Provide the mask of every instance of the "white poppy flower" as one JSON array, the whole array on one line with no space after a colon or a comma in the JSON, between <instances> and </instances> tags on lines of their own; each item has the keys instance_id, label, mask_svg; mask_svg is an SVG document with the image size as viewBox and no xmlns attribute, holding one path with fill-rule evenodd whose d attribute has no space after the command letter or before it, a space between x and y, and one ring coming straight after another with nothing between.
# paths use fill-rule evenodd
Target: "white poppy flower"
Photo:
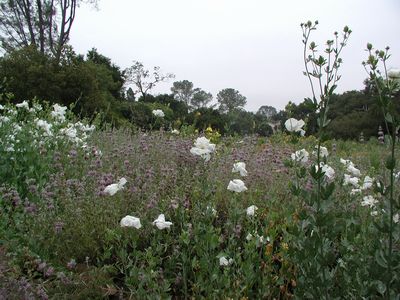
<instances>
[{"instance_id":1,"label":"white poppy flower","mask_svg":"<svg viewBox=\"0 0 400 300\"><path fill-rule=\"evenodd\" d=\"M59 104L54 104L53 107L53 112L52 110L51 115L52 117L57 119L62 122L66 120L65 115L67 109L68 108L64 106L60 106Z\"/></svg>"},{"instance_id":2,"label":"white poppy flower","mask_svg":"<svg viewBox=\"0 0 400 300\"><path fill-rule=\"evenodd\" d=\"M374 207L377 202L378 204L378 200L377 200L370 195L363 197L363 201L361 203L362 206L370 206L368 207L372 208Z\"/></svg>"},{"instance_id":3,"label":"white poppy flower","mask_svg":"<svg viewBox=\"0 0 400 300\"><path fill-rule=\"evenodd\" d=\"M210 154L215 151L215 144L210 143L210 139L209 141L206 137L201 137L197 138L194 144L194 147L191 148L190 151L193 155L197 155L200 156L207 161L210 159Z\"/></svg>"},{"instance_id":4,"label":"white poppy flower","mask_svg":"<svg viewBox=\"0 0 400 300\"><path fill-rule=\"evenodd\" d=\"M285 125L286 129L290 132L301 132L302 128L305 124L303 120L298 120L294 118L288 118L290 119L286 120Z\"/></svg>"},{"instance_id":5,"label":"white poppy flower","mask_svg":"<svg viewBox=\"0 0 400 300\"><path fill-rule=\"evenodd\" d=\"M297 152L291 154L291 159L294 161L302 163L307 163L309 158L309 153L304 149L303 149L296 151Z\"/></svg>"},{"instance_id":6,"label":"white poppy flower","mask_svg":"<svg viewBox=\"0 0 400 300\"><path fill-rule=\"evenodd\" d=\"M362 190L365 190L370 188L374 185L373 184L374 179L368 176L365 176L362 188Z\"/></svg>"},{"instance_id":7,"label":"white poppy flower","mask_svg":"<svg viewBox=\"0 0 400 300\"><path fill-rule=\"evenodd\" d=\"M354 166L352 162L349 160L347 160L340 158L340 162L346 166L347 168L349 165L353 165Z\"/></svg>"},{"instance_id":8,"label":"white poppy flower","mask_svg":"<svg viewBox=\"0 0 400 300\"><path fill-rule=\"evenodd\" d=\"M118 183L111 184L106 187L103 192L110 195L111 196L115 195L118 191L123 189L125 184L126 184L127 181L123 176L119 181Z\"/></svg>"},{"instance_id":9,"label":"white poppy flower","mask_svg":"<svg viewBox=\"0 0 400 300\"><path fill-rule=\"evenodd\" d=\"M231 191L233 191L239 193L247 190L247 188L242 180L238 179L234 179L229 182L227 189Z\"/></svg>"},{"instance_id":10,"label":"white poppy flower","mask_svg":"<svg viewBox=\"0 0 400 300\"><path fill-rule=\"evenodd\" d=\"M228 266L233 263L233 259L228 259L224 256L223 256L219 258L219 262L220 266Z\"/></svg>"},{"instance_id":11,"label":"white poppy flower","mask_svg":"<svg viewBox=\"0 0 400 300\"><path fill-rule=\"evenodd\" d=\"M329 155L327 148L322 146L320 146L320 157L328 157L328 153ZM313 155L315 155L316 157L317 153L316 151L315 151L313 151ZM318 147L319 146L315 146L316 150Z\"/></svg>"},{"instance_id":12,"label":"white poppy flower","mask_svg":"<svg viewBox=\"0 0 400 300\"><path fill-rule=\"evenodd\" d=\"M328 177L328 179L333 179L335 175L335 172L333 168L327 165L324 165L322 168L322 170L325 174L326 177Z\"/></svg>"},{"instance_id":13,"label":"white poppy flower","mask_svg":"<svg viewBox=\"0 0 400 300\"><path fill-rule=\"evenodd\" d=\"M19 103L15 105L17 108L22 108L29 109L29 105L27 101L23 101L22 103Z\"/></svg>"},{"instance_id":14,"label":"white poppy flower","mask_svg":"<svg viewBox=\"0 0 400 300\"><path fill-rule=\"evenodd\" d=\"M343 184L344 186L350 184L356 188L358 189L359 187L359 178L355 177L351 177L350 175L346 174L344 176L344 180Z\"/></svg>"},{"instance_id":15,"label":"white poppy flower","mask_svg":"<svg viewBox=\"0 0 400 300\"><path fill-rule=\"evenodd\" d=\"M121 219L120 223L121 227L133 227L137 229L140 229L141 227L142 226L139 218L132 216L128 215Z\"/></svg>"},{"instance_id":16,"label":"white poppy flower","mask_svg":"<svg viewBox=\"0 0 400 300\"><path fill-rule=\"evenodd\" d=\"M47 136L52 136L51 127L52 129L52 124L49 124L47 121L39 119L35 121L37 126L45 131Z\"/></svg>"},{"instance_id":17,"label":"white poppy flower","mask_svg":"<svg viewBox=\"0 0 400 300\"><path fill-rule=\"evenodd\" d=\"M389 70L387 76L388 74L388 78L395 80L397 79L400 80L400 69L397 69L393 68Z\"/></svg>"},{"instance_id":18,"label":"white poppy flower","mask_svg":"<svg viewBox=\"0 0 400 300\"><path fill-rule=\"evenodd\" d=\"M233 165L232 173L233 172L239 172L241 176L247 176L246 164L243 162L238 162Z\"/></svg>"},{"instance_id":19,"label":"white poppy flower","mask_svg":"<svg viewBox=\"0 0 400 300\"><path fill-rule=\"evenodd\" d=\"M153 225L155 225L158 229L162 230L168 228L170 228L171 225L173 225L173 223L168 221L165 221L165 217L164 214L160 214L157 219L153 221Z\"/></svg>"},{"instance_id":20,"label":"white poppy flower","mask_svg":"<svg viewBox=\"0 0 400 300\"><path fill-rule=\"evenodd\" d=\"M324 172L325 176L329 179L333 179L335 175L335 172L333 168L326 164L322 162L320 163L322 172ZM314 166L317 172L319 169L317 165Z\"/></svg>"},{"instance_id":21,"label":"white poppy flower","mask_svg":"<svg viewBox=\"0 0 400 300\"><path fill-rule=\"evenodd\" d=\"M153 109L152 114L157 117L161 117L161 118L165 116L164 112L162 110L158 109L155 110L154 111Z\"/></svg>"},{"instance_id":22,"label":"white poppy flower","mask_svg":"<svg viewBox=\"0 0 400 300\"><path fill-rule=\"evenodd\" d=\"M351 173L353 176L360 177L361 175L360 169L359 171L358 169L353 166L355 165L348 165L347 170L347 172Z\"/></svg>"},{"instance_id":23,"label":"white poppy flower","mask_svg":"<svg viewBox=\"0 0 400 300\"><path fill-rule=\"evenodd\" d=\"M247 217L248 216L250 217L255 215L255 211L258 210L258 207L254 205L249 206L246 210Z\"/></svg>"}]
</instances>

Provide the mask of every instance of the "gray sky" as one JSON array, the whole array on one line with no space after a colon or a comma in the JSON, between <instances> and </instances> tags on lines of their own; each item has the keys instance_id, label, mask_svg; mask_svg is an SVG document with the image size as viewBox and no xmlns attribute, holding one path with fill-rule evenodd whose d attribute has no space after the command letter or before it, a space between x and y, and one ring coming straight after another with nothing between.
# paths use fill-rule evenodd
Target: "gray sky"
<instances>
[{"instance_id":1,"label":"gray sky","mask_svg":"<svg viewBox=\"0 0 400 300\"><path fill-rule=\"evenodd\" d=\"M106 56L123 69L132 65L133 60L141 61L147 67L160 66L162 71L174 73L176 81L186 79L193 82L195 86L212 93L214 97L222 88L234 88L247 98L246 110L255 111L262 105L270 105L282 110L289 100L298 103L311 94L306 77L302 74L304 67L302 56L302 34L300 23L309 20L319 20L319 25L311 39L323 47L327 39L332 39L334 30L340 32L346 24L354 31L342 56L344 62L341 70L342 78L339 83L338 92L363 88L363 80L367 77L361 63L368 56L364 50L367 42L371 42L376 48L382 49L388 45L391 49L392 56L389 62L389 67L400 68L400 0L381 0L377 1L357 0L284 0L276 1L254 0L99 0L98 10L83 5L78 9L71 35L71 43L77 53L84 54L93 47ZM172 81L158 85L154 93L170 92Z\"/></svg>"}]
</instances>

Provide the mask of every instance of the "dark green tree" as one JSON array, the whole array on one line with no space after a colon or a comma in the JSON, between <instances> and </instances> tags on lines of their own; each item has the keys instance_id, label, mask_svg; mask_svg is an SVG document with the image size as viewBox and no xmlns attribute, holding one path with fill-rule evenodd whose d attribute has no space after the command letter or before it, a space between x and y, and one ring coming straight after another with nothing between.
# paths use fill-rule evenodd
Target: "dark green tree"
<instances>
[{"instance_id":1,"label":"dark green tree","mask_svg":"<svg viewBox=\"0 0 400 300\"><path fill-rule=\"evenodd\" d=\"M276 108L271 106L265 105L263 106L262 106L258 109L257 114L263 116L267 119L269 120L270 119L275 115L277 114L277 112Z\"/></svg>"},{"instance_id":2,"label":"dark green tree","mask_svg":"<svg viewBox=\"0 0 400 300\"><path fill-rule=\"evenodd\" d=\"M174 82L172 88L171 86L171 90L175 98L176 99L183 102L188 106L190 105L192 97L195 91L193 87L193 83L187 80L182 80L184 81L178 81Z\"/></svg>"},{"instance_id":3,"label":"dark green tree","mask_svg":"<svg viewBox=\"0 0 400 300\"><path fill-rule=\"evenodd\" d=\"M236 90L232 88L228 88L221 90L217 95L217 100L219 104L219 110L224 113L226 113L231 112L236 109L241 109L245 106L246 102L247 104L246 97L242 95Z\"/></svg>"},{"instance_id":4,"label":"dark green tree","mask_svg":"<svg viewBox=\"0 0 400 300\"><path fill-rule=\"evenodd\" d=\"M212 94L200 89L196 89L196 90L193 95L190 103L192 107L192 108L196 109L205 108L211 102L213 98Z\"/></svg>"}]
</instances>

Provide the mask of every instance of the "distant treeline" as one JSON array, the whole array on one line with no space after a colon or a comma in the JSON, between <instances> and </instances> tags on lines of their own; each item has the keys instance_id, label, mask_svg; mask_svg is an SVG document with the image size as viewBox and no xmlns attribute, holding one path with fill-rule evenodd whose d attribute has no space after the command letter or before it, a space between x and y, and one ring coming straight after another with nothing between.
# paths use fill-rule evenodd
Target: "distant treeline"
<instances>
[{"instance_id":1,"label":"distant treeline","mask_svg":"<svg viewBox=\"0 0 400 300\"><path fill-rule=\"evenodd\" d=\"M90 50L86 56L76 54L71 47L66 47L60 59L39 51L33 45L10 51L0 58L0 93L4 95L8 94L9 101L16 102L35 98L41 101L55 102L69 106L73 104L75 113L82 117L93 118L97 115L101 116L103 122L117 126L133 126L148 130L163 127L167 130L189 126L202 132L209 126L223 134L258 134L265 136L272 134L289 117L307 120L306 134L314 134L316 125L315 117L308 107L306 101L296 104L289 102L285 109L279 112L267 103L260 108L257 113L247 112L243 108L247 101L245 97L233 88L224 88L216 95L217 105L209 106L214 96L199 88L194 88L193 83L187 80L172 82L171 94L151 95L152 88L159 82L174 78L172 74L163 75L157 67L147 71L139 61L126 70L122 70L95 49ZM328 133L332 138L355 139L363 132L365 138L377 135L379 125L383 124L382 114L375 98L375 90L372 84L366 80L364 90L346 92L332 97L329 114L332 121L328 128ZM156 118L151 112L156 109L161 109L165 114L164 118ZM400 112L400 93L397 93L395 102Z\"/></svg>"}]
</instances>

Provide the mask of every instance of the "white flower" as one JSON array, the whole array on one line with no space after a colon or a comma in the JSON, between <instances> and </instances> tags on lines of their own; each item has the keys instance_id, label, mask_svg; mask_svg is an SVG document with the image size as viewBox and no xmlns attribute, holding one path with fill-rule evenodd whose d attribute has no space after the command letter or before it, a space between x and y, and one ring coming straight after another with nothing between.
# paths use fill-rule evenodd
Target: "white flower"
<instances>
[{"instance_id":1,"label":"white flower","mask_svg":"<svg viewBox=\"0 0 400 300\"><path fill-rule=\"evenodd\" d=\"M335 175L335 172L333 168L326 164L322 162L320 163L321 167L321 171L324 172L325 176L329 179L333 179ZM318 173L319 169L317 165L315 165L315 168Z\"/></svg>"},{"instance_id":2,"label":"white flower","mask_svg":"<svg viewBox=\"0 0 400 300\"><path fill-rule=\"evenodd\" d=\"M6 116L0 116L0 123L6 123L10 121L10 118Z\"/></svg>"},{"instance_id":3,"label":"white flower","mask_svg":"<svg viewBox=\"0 0 400 300\"><path fill-rule=\"evenodd\" d=\"M121 219L120 223L121 227L133 227L137 229L140 229L141 227L142 226L139 218L132 216L128 215Z\"/></svg>"},{"instance_id":4,"label":"white flower","mask_svg":"<svg viewBox=\"0 0 400 300\"><path fill-rule=\"evenodd\" d=\"M29 109L29 105L27 101L24 101L21 103L16 104L16 107L19 108L24 108L28 110Z\"/></svg>"},{"instance_id":5,"label":"white flower","mask_svg":"<svg viewBox=\"0 0 400 300\"><path fill-rule=\"evenodd\" d=\"M370 206L368 207L373 208L378 201L377 200L372 197L374 196L369 195L364 197L363 196L363 201L361 203L362 206Z\"/></svg>"},{"instance_id":6,"label":"white flower","mask_svg":"<svg viewBox=\"0 0 400 300\"><path fill-rule=\"evenodd\" d=\"M153 109L152 114L157 117L161 117L161 118L165 116L164 112L162 110L158 109L155 110L154 111Z\"/></svg>"},{"instance_id":7,"label":"white flower","mask_svg":"<svg viewBox=\"0 0 400 300\"><path fill-rule=\"evenodd\" d=\"M51 127L52 129L52 124L49 124L47 121L39 119L36 122L37 126L46 132L47 136L52 136Z\"/></svg>"},{"instance_id":8,"label":"white flower","mask_svg":"<svg viewBox=\"0 0 400 300\"><path fill-rule=\"evenodd\" d=\"M255 211L258 210L258 207L254 205L249 206L246 210L247 217L248 216L250 217L255 215Z\"/></svg>"},{"instance_id":9,"label":"white flower","mask_svg":"<svg viewBox=\"0 0 400 300\"><path fill-rule=\"evenodd\" d=\"M123 176L119 181L118 183L111 184L106 187L103 192L110 195L111 196L115 195L118 191L123 189L125 184L126 184L127 181Z\"/></svg>"},{"instance_id":10,"label":"white flower","mask_svg":"<svg viewBox=\"0 0 400 300\"><path fill-rule=\"evenodd\" d=\"M305 135L305 130L301 129L300 132L300 134L303 138Z\"/></svg>"},{"instance_id":11,"label":"white flower","mask_svg":"<svg viewBox=\"0 0 400 300\"><path fill-rule=\"evenodd\" d=\"M229 260L224 256L223 256L219 258L219 262L220 266L228 266L233 263L233 259L229 259Z\"/></svg>"},{"instance_id":12,"label":"white flower","mask_svg":"<svg viewBox=\"0 0 400 300\"><path fill-rule=\"evenodd\" d=\"M377 216L378 215L378 211L374 210L375 211L371 211L370 214L372 216Z\"/></svg>"},{"instance_id":13,"label":"white flower","mask_svg":"<svg viewBox=\"0 0 400 300\"><path fill-rule=\"evenodd\" d=\"M180 132L178 131L180 130L174 129L170 132L173 134L179 135Z\"/></svg>"},{"instance_id":14,"label":"white flower","mask_svg":"<svg viewBox=\"0 0 400 300\"><path fill-rule=\"evenodd\" d=\"M322 168L322 170L325 174L326 177L328 177L328 179L333 179L335 175L335 172L333 168L327 165L324 165Z\"/></svg>"},{"instance_id":15,"label":"white flower","mask_svg":"<svg viewBox=\"0 0 400 300\"><path fill-rule=\"evenodd\" d=\"M286 129L290 132L301 132L302 128L305 124L303 120L298 120L293 118L289 118L291 119L286 120L285 125Z\"/></svg>"},{"instance_id":16,"label":"white flower","mask_svg":"<svg viewBox=\"0 0 400 300\"><path fill-rule=\"evenodd\" d=\"M3 105L0 104L0 110L3 110L4 109Z\"/></svg>"},{"instance_id":17,"label":"white flower","mask_svg":"<svg viewBox=\"0 0 400 300\"><path fill-rule=\"evenodd\" d=\"M250 233L248 233L247 237L246 235L246 240L249 241L253 238L253 235Z\"/></svg>"},{"instance_id":18,"label":"white flower","mask_svg":"<svg viewBox=\"0 0 400 300\"><path fill-rule=\"evenodd\" d=\"M320 146L320 157L327 157L329 153L328 152L327 148L322 146ZM313 155L317 155L317 152L315 151L313 151ZM316 150L318 147L319 146L315 146Z\"/></svg>"},{"instance_id":19,"label":"white flower","mask_svg":"<svg viewBox=\"0 0 400 300\"><path fill-rule=\"evenodd\" d=\"M340 162L346 166L347 168L349 165L353 165L353 163L349 160L347 160L340 158Z\"/></svg>"},{"instance_id":20,"label":"white flower","mask_svg":"<svg viewBox=\"0 0 400 300\"><path fill-rule=\"evenodd\" d=\"M196 155L200 156L207 161L210 159L210 153L214 152L215 150L215 144L210 143L210 139L209 141L206 137L200 137L198 138L197 138L194 144L194 147L191 148L190 151L193 155Z\"/></svg>"},{"instance_id":21,"label":"white flower","mask_svg":"<svg viewBox=\"0 0 400 300\"><path fill-rule=\"evenodd\" d=\"M393 222L397 224L399 221L399 213L398 213L394 215L393 216Z\"/></svg>"},{"instance_id":22,"label":"white flower","mask_svg":"<svg viewBox=\"0 0 400 300\"><path fill-rule=\"evenodd\" d=\"M361 175L360 169L359 171L358 169L353 166L355 165L350 164L352 165L348 165L347 170L347 172L351 173L353 176L360 177Z\"/></svg>"},{"instance_id":23,"label":"white flower","mask_svg":"<svg viewBox=\"0 0 400 300\"><path fill-rule=\"evenodd\" d=\"M344 176L344 180L343 184L344 186L350 184L356 188L359 188L359 178L355 177L351 177L350 175L346 174Z\"/></svg>"},{"instance_id":24,"label":"white flower","mask_svg":"<svg viewBox=\"0 0 400 300\"><path fill-rule=\"evenodd\" d=\"M53 107L53 111L51 112L51 116L61 121L62 122L66 120L65 115L67 108L68 107L63 106L58 105L60 104L54 104Z\"/></svg>"},{"instance_id":25,"label":"white flower","mask_svg":"<svg viewBox=\"0 0 400 300\"><path fill-rule=\"evenodd\" d=\"M365 176L362 188L360 189L365 190L370 188L374 185L373 184L374 179L368 176Z\"/></svg>"},{"instance_id":26,"label":"white flower","mask_svg":"<svg viewBox=\"0 0 400 300\"><path fill-rule=\"evenodd\" d=\"M388 73L388 78L393 79L400 79L400 69L397 69L393 68L389 70Z\"/></svg>"},{"instance_id":27,"label":"white flower","mask_svg":"<svg viewBox=\"0 0 400 300\"><path fill-rule=\"evenodd\" d=\"M305 149L303 149L296 151L297 152L291 154L291 159L294 161L298 162L303 163L303 164L308 162L309 154Z\"/></svg>"},{"instance_id":28,"label":"white flower","mask_svg":"<svg viewBox=\"0 0 400 300\"><path fill-rule=\"evenodd\" d=\"M227 189L231 191L233 191L239 193L247 190L247 188L242 180L238 179L234 179L229 182Z\"/></svg>"},{"instance_id":29,"label":"white flower","mask_svg":"<svg viewBox=\"0 0 400 300\"><path fill-rule=\"evenodd\" d=\"M77 136L77 132L76 128L75 128L70 125L70 127L61 129L60 132L61 133L66 135L71 141L75 140L75 139Z\"/></svg>"},{"instance_id":30,"label":"white flower","mask_svg":"<svg viewBox=\"0 0 400 300\"><path fill-rule=\"evenodd\" d=\"M238 162L233 165L232 173L233 172L239 172L241 176L247 176L247 172L246 168L245 170L246 166L244 162Z\"/></svg>"},{"instance_id":31,"label":"white flower","mask_svg":"<svg viewBox=\"0 0 400 300\"><path fill-rule=\"evenodd\" d=\"M171 225L173 225L173 223L168 221L165 221L165 217L164 214L160 214L157 219L153 221L153 225L155 225L158 229L162 230L163 229L170 228Z\"/></svg>"}]
</instances>

